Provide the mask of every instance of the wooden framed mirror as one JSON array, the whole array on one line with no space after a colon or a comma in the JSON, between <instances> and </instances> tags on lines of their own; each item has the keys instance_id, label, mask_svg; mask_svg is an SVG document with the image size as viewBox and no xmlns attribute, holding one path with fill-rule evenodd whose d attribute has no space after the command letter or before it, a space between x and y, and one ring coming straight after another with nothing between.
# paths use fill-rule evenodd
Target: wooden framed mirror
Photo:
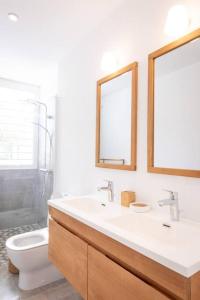
<instances>
[{"instance_id":1,"label":"wooden framed mirror","mask_svg":"<svg viewBox=\"0 0 200 300\"><path fill-rule=\"evenodd\" d=\"M200 28L185 36L154 52L149 55L149 92L148 115L148 172L181 176L200 177Z\"/></svg>"},{"instance_id":2,"label":"wooden framed mirror","mask_svg":"<svg viewBox=\"0 0 200 300\"><path fill-rule=\"evenodd\" d=\"M108 76L101 79L97 82L97 101L96 124L96 167L126 170L136 170L137 128L137 67L138 69L137 61Z\"/></svg>"}]
</instances>

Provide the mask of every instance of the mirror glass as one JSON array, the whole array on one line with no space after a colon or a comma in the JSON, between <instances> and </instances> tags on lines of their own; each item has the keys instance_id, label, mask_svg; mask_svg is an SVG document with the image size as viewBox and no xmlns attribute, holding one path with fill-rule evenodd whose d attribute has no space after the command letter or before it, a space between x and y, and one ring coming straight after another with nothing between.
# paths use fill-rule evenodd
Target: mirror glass
<instances>
[{"instance_id":1,"label":"mirror glass","mask_svg":"<svg viewBox=\"0 0 200 300\"><path fill-rule=\"evenodd\" d=\"M133 63L119 71L104 78L98 81L97 86L97 156L96 165L99 167L103 167L119 169L127 169L134 170L136 167L136 110L137 103L136 102L137 93L136 89L137 77L137 64Z\"/></svg>"},{"instance_id":2,"label":"mirror glass","mask_svg":"<svg viewBox=\"0 0 200 300\"><path fill-rule=\"evenodd\" d=\"M158 57L154 61L154 167L163 168L183 169L192 170L200 170L200 38L197 38L167 53Z\"/></svg>"},{"instance_id":3,"label":"mirror glass","mask_svg":"<svg viewBox=\"0 0 200 300\"><path fill-rule=\"evenodd\" d=\"M131 155L130 151L131 147L131 91L132 74L130 71L102 84L101 89L101 110L100 143L100 162L105 163L110 163L114 164L125 165L130 164L131 159Z\"/></svg>"}]
</instances>

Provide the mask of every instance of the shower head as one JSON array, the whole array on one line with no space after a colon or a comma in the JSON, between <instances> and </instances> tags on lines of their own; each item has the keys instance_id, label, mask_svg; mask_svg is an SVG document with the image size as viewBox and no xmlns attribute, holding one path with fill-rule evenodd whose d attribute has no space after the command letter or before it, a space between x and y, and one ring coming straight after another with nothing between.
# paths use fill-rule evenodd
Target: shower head
<instances>
[{"instance_id":1,"label":"shower head","mask_svg":"<svg viewBox=\"0 0 200 300\"><path fill-rule=\"evenodd\" d=\"M42 102L35 100L31 99L28 99L24 100L24 101L32 104L38 106L43 106L45 109L47 113L47 105L43 102Z\"/></svg>"}]
</instances>

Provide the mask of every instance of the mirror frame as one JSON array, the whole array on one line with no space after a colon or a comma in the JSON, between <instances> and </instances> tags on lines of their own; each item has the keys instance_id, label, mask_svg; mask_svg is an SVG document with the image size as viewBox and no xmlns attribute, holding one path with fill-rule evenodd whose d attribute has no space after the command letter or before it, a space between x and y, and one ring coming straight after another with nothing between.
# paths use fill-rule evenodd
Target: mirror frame
<instances>
[{"instance_id":1,"label":"mirror frame","mask_svg":"<svg viewBox=\"0 0 200 300\"><path fill-rule=\"evenodd\" d=\"M129 170L132 171L136 170L136 163L137 141L137 94L138 72L138 64L139 63L135 62L97 81L97 92L96 115L96 167L105 168L125 170ZM119 165L104 163L100 163L100 139L101 105L101 86L105 83L129 71L133 72L132 73L132 77L131 88L132 88L131 95L132 95L131 100L131 150L130 148L131 154L131 163L128 165Z\"/></svg>"},{"instance_id":2,"label":"mirror frame","mask_svg":"<svg viewBox=\"0 0 200 300\"><path fill-rule=\"evenodd\" d=\"M148 58L148 122L147 120L148 126L148 132L147 149L148 147L147 156L147 171L151 173L155 173L173 175L179 176L196 177L200 177L200 170L184 169L180 169L160 167L154 167L154 85L155 63L155 59L173 50L182 46L195 39L200 38L200 29L198 29L173 42L150 54Z\"/></svg>"}]
</instances>

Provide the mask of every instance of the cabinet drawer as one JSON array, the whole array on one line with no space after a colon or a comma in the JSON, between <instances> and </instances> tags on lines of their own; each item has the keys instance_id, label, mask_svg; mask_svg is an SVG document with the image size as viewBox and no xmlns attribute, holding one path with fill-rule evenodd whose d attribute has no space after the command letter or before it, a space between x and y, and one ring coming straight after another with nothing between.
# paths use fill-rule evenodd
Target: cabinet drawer
<instances>
[{"instance_id":1,"label":"cabinet drawer","mask_svg":"<svg viewBox=\"0 0 200 300\"><path fill-rule=\"evenodd\" d=\"M88 300L109 300L111 299L120 300L124 299L129 300L169 300L169 298L151 286L141 280L114 262L103 254L96 250L92 247L88 245Z\"/></svg>"},{"instance_id":2,"label":"cabinet drawer","mask_svg":"<svg viewBox=\"0 0 200 300\"><path fill-rule=\"evenodd\" d=\"M79 238L71 233L67 230L58 224L53 220L49 220L49 244L48 253L50 261L58 268L72 285L77 289L84 299L87 299L87 244Z\"/></svg>"}]
</instances>

